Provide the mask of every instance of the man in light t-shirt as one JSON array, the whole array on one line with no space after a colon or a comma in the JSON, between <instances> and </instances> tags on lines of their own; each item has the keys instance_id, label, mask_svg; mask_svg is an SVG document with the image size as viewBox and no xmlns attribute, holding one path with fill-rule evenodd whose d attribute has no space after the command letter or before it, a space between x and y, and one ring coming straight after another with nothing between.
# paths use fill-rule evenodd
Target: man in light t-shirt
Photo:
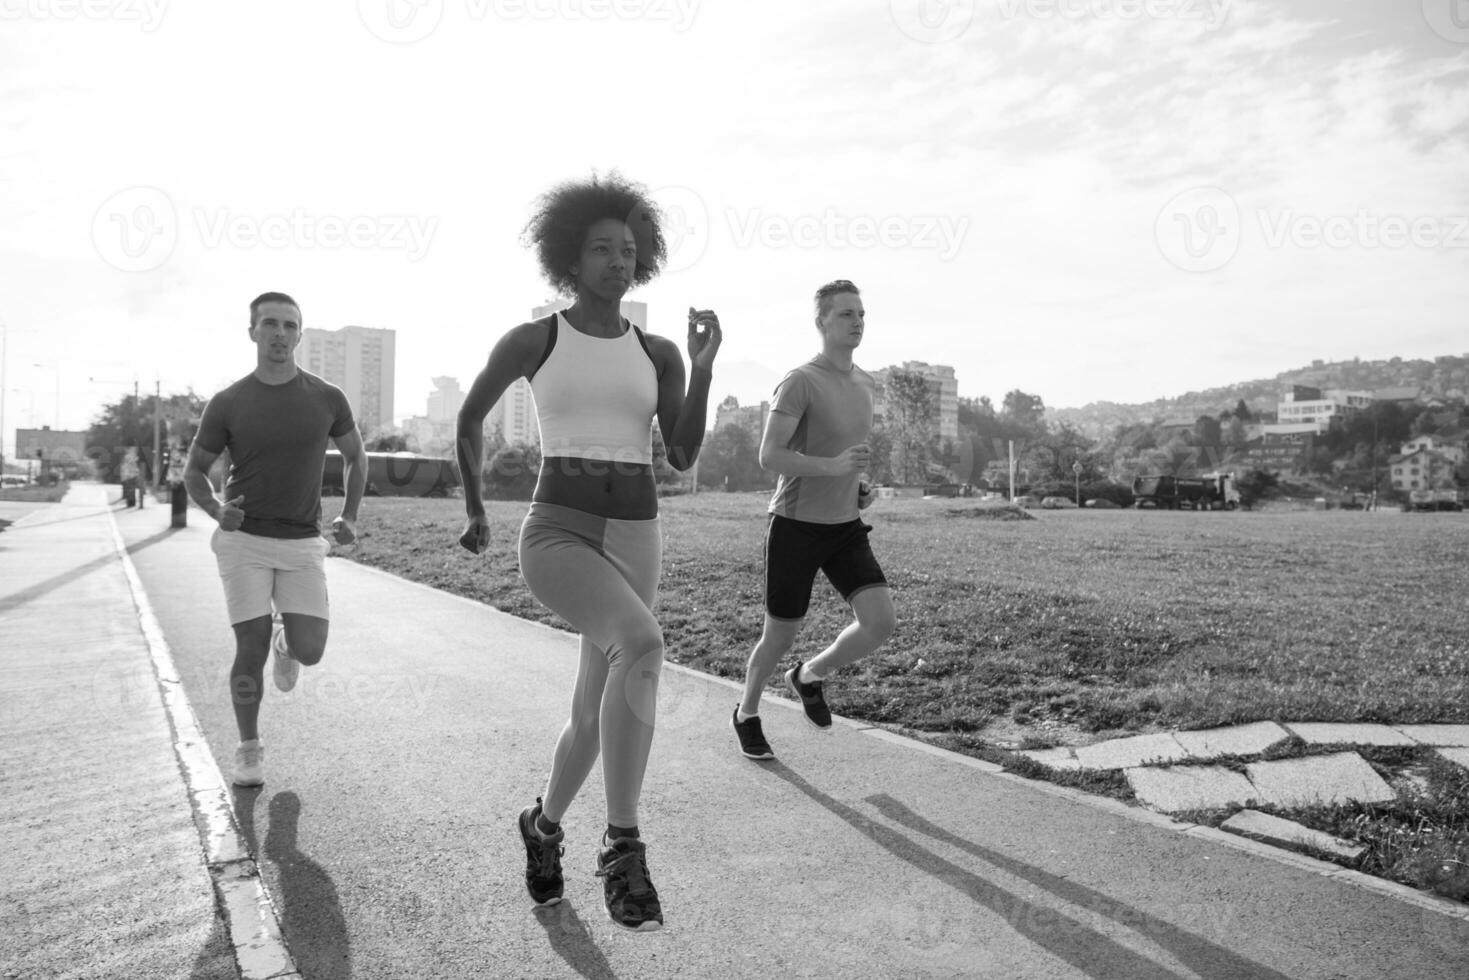
<instances>
[{"instance_id":1,"label":"man in light t-shirt","mask_svg":"<svg viewBox=\"0 0 1469 980\"><path fill-rule=\"evenodd\" d=\"M786 685L801 702L807 720L819 729L829 730L832 716L824 700L823 684L833 673L876 650L892 634L897 619L890 588L867 540L870 529L859 516L872 498L862 477L869 464L875 383L870 375L853 363L853 352L862 340L866 318L858 288L848 280L838 280L822 286L815 294L816 324L822 338L822 353L788 373L778 386L761 443L760 463L780 475L770 505L765 549L766 609L763 632L749 659L743 698L731 719L744 756L765 761L775 756L762 731L758 710L765 683L799 633L819 569L852 607L854 619L823 652L786 672Z\"/></svg>"}]
</instances>

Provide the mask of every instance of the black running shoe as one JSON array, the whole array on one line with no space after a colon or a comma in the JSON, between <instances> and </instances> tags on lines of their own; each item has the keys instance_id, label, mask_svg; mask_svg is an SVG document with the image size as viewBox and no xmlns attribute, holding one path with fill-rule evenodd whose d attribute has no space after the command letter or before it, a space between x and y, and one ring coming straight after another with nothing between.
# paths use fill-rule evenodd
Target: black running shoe
<instances>
[{"instance_id":1,"label":"black running shoe","mask_svg":"<svg viewBox=\"0 0 1469 980\"><path fill-rule=\"evenodd\" d=\"M776 758L773 750L763 735L761 720L757 714L743 722L739 720L739 710L737 706L732 717L732 724L739 741L741 750L745 757L755 760L770 760Z\"/></svg>"},{"instance_id":2,"label":"black running shoe","mask_svg":"<svg viewBox=\"0 0 1469 980\"><path fill-rule=\"evenodd\" d=\"M632 931L648 932L661 928L663 921L660 904L656 890L649 878L645 855L645 845L637 838L619 838L609 842L604 837L604 846L599 853L596 876L604 878L605 907L609 918L616 924Z\"/></svg>"},{"instance_id":3,"label":"black running shoe","mask_svg":"<svg viewBox=\"0 0 1469 980\"><path fill-rule=\"evenodd\" d=\"M519 828L527 853L527 867L525 879L528 890L536 906L549 906L560 902L563 896L563 877L560 860L563 852L564 830L559 830L552 836L543 836L536 830L534 823L541 810L542 798L537 798L536 805L527 808L521 812L518 822Z\"/></svg>"},{"instance_id":4,"label":"black running shoe","mask_svg":"<svg viewBox=\"0 0 1469 980\"><path fill-rule=\"evenodd\" d=\"M822 682L802 683L797 680L804 663L798 663L793 669L786 673L785 677L789 690L801 701L806 719L817 728L824 730L831 729L832 717L824 698Z\"/></svg>"}]
</instances>

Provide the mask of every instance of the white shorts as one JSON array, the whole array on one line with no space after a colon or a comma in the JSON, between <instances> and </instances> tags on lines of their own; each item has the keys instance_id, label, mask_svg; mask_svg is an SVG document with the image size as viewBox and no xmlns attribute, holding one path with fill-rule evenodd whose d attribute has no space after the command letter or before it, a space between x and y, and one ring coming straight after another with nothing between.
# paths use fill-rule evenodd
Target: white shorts
<instances>
[{"instance_id":1,"label":"white shorts","mask_svg":"<svg viewBox=\"0 0 1469 980\"><path fill-rule=\"evenodd\" d=\"M215 554L224 590L230 622L234 625L278 612L301 614L328 620L329 614L324 560L330 549L330 543L322 536L294 539L281 539L216 528L211 538L211 548Z\"/></svg>"}]
</instances>

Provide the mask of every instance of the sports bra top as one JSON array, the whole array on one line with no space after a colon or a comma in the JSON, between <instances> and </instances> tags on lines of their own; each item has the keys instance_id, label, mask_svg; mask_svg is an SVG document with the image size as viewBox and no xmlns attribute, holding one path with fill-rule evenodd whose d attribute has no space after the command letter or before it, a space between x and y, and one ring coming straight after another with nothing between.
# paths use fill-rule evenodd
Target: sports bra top
<instances>
[{"instance_id":1,"label":"sports bra top","mask_svg":"<svg viewBox=\"0 0 1469 980\"><path fill-rule=\"evenodd\" d=\"M627 329L617 338L594 337L576 330L558 311L551 320L547 349L530 382L536 408L543 457L570 457L617 462L651 464L651 423L657 409L658 376L641 330L624 319Z\"/></svg>"}]
</instances>

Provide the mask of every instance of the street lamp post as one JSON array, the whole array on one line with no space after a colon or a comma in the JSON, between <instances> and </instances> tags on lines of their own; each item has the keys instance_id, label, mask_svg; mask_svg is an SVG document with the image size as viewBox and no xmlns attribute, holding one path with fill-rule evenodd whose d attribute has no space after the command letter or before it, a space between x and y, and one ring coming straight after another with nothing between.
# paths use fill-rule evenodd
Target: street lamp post
<instances>
[{"instance_id":1,"label":"street lamp post","mask_svg":"<svg viewBox=\"0 0 1469 980\"><path fill-rule=\"evenodd\" d=\"M1072 467L1074 476L1075 486L1075 501L1078 508L1081 506L1081 502L1079 490L1079 478L1083 468L1079 460L1075 460Z\"/></svg>"}]
</instances>

